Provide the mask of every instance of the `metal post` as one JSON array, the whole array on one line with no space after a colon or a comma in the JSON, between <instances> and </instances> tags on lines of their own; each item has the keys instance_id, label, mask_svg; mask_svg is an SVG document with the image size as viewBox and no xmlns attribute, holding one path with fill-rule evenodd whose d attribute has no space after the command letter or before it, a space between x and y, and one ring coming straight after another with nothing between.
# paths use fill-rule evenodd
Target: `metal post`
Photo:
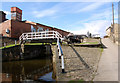
<instances>
[{"instance_id":1,"label":"metal post","mask_svg":"<svg viewBox=\"0 0 120 83\"><path fill-rule=\"evenodd\" d=\"M15 46L16 44L16 39L15 41Z\"/></svg>"}]
</instances>

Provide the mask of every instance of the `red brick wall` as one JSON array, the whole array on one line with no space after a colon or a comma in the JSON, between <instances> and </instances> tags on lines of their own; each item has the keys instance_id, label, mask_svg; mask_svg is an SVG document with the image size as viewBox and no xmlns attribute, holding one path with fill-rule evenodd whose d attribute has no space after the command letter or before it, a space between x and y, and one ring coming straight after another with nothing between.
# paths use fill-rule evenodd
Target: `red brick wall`
<instances>
[{"instance_id":1,"label":"red brick wall","mask_svg":"<svg viewBox=\"0 0 120 83\"><path fill-rule=\"evenodd\" d=\"M44 28L44 30L48 29L51 30L58 31L63 37L68 35L70 33L56 28L54 28L40 24L37 24L37 26L39 26L43 28ZM34 26L35 28L37 27L35 26Z\"/></svg>"},{"instance_id":2,"label":"red brick wall","mask_svg":"<svg viewBox=\"0 0 120 83\"><path fill-rule=\"evenodd\" d=\"M29 23L22 22L20 21L12 20L8 20L0 24L0 34L4 34L2 35L5 36L15 38L19 38L21 34L27 32L31 32L31 24ZM38 27L36 26L38 26L42 27L45 31L47 29L51 30L58 31L63 37L68 35L70 33L56 28L54 28L40 24L36 24L38 25L33 25L33 26L36 30L37 32ZM6 33L6 29L9 29L10 30L10 34L8 34Z\"/></svg>"},{"instance_id":3,"label":"red brick wall","mask_svg":"<svg viewBox=\"0 0 120 83\"><path fill-rule=\"evenodd\" d=\"M12 26L12 30L11 34L12 32L11 37L13 38L17 38L23 33L27 32L31 32L31 24L18 21L12 20L11 24ZM37 24L38 25L33 25L33 26L36 30L37 32L38 27L36 26L39 26L43 28L44 30L48 29L51 30L51 28L43 25Z\"/></svg>"},{"instance_id":4,"label":"red brick wall","mask_svg":"<svg viewBox=\"0 0 120 83\"><path fill-rule=\"evenodd\" d=\"M44 30L48 29L51 30L58 31L63 37L68 35L70 33L66 31L64 31L60 29L55 28L44 25L37 23L38 24L36 25L38 26L34 25L33 25L34 27L34 28L38 29L38 28L37 26L43 27L41 28L44 28ZM28 22L26 22L30 24L34 24L36 23Z\"/></svg>"},{"instance_id":5,"label":"red brick wall","mask_svg":"<svg viewBox=\"0 0 120 83\"><path fill-rule=\"evenodd\" d=\"M68 35L70 33L56 28L54 28L54 32L55 31L59 32L62 36L63 37Z\"/></svg>"},{"instance_id":6,"label":"red brick wall","mask_svg":"<svg viewBox=\"0 0 120 83\"><path fill-rule=\"evenodd\" d=\"M12 76L11 73L9 77L6 77L6 73L2 73L2 81L3 83L7 82L8 83L12 83Z\"/></svg>"},{"instance_id":7,"label":"red brick wall","mask_svg":"<svg viewBox=\"0 0 120 83\"><path fill-rule=\"evenodd\" d=\"M11 29L12 29L11 32L11 37L14 38L19 38L20 35L25 32L31 32L31 25L23 22L12 20L11 25L12 26Z\"/></svg>"},{"instance_id":8,"label":"red brick wall","mask_svg":"<svg viewBox=\"0 0 120 83\"><path fill-rule=\"evenodd\" d=\"M11 37L11 20L9 20L2 22L0 25L0 34L3 34L3 36ZM9 29L10 30L10 34L8 34L6 33L6 29Z\"/></svg>"},{"instance_id":9,"label":"red brick wall","mask_svg":"<svg viewBox=\"0 0 120 83\"><path fill-rule=\"evenodd\" d=\"M39 26L43 28L44 28L45 31L47 29L52 30L52 27L49 27L41 24L37 24L37 26Z\"/></svg>"}]
</instances>

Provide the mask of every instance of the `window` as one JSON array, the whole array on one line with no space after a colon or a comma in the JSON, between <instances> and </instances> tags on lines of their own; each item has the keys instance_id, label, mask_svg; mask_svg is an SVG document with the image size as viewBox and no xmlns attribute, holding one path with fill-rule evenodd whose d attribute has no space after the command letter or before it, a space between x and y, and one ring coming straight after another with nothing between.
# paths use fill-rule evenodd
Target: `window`
<instances>
[{"instance_id":1,"label":"window","mask_svg":"<svg viewBox=\"0 0 120 83\"><path fill-rule=\"evenodd\" d=\"M6 29L6 33L9 34L10 32L10 30L8 29Z\"/></svg>"},{"instance_id":2,"label":"window","mask_svg":"<svg viewBox=\"0 0 120 83\"><path fill-rule=\"evenodd\" d=\"M38 26L37 32L43 31L43 28Z\"/></svg>"},{"instance_id":3,"label":"window","mask_svg":"<svg viewBox=\"0 0 120 83\"><path fill-rule=\"evenodd\" d=\"M32 32L36 32L36 30L33 26L32 24L31 26L31 30Z\"/></svg>"},{"instance_id":4,"label":"window","mask_svg":"<svg viewBox=\"0 0 120 83\"><path fill-rule=\"evenodd\" d=\"M16 17L16 12L10 14L12 14L12 17Z\"/></svg>"},{"instance_id":5,"label":"window","mask_svg":"<svg viewBox=\"0 0 120 83\"><path fill-rule=\"evenodd\" d=\"M46 31L49 31L49 29L46 29Z\"/></svg>"}]
</instances>

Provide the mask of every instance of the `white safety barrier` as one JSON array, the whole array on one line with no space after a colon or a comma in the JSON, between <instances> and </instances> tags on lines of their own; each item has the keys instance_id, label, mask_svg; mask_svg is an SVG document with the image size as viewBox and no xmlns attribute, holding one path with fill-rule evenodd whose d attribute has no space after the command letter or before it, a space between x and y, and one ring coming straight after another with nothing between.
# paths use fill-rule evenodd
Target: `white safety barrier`
<instances>
[{"instance_id":1,"label":"white safety barrier","mask_svg":"<svg viewBox=\"0 0 120 83\"><path fill-rule=\"evenodd\" d=\"M61 59L62 72L63 73L65 73L64 65L64 61L63 52L59 42L59 38L57 38L57 44L59 55L59 59Z\"/></svg>"},{"instance_id":2,"label":"white safety barrier","mask_svg":"<svg viewBox=\"0 0 120 83\"><path fill-rule=\"evenodd\" d=\"M26 40L30 40L43 39L53 39L57 38L55 39L59 38L62 39L62 35L56 31L42 31L40 32L35 32L23 33L19 38L20 42Z\"/></svg>"}]
</instances>

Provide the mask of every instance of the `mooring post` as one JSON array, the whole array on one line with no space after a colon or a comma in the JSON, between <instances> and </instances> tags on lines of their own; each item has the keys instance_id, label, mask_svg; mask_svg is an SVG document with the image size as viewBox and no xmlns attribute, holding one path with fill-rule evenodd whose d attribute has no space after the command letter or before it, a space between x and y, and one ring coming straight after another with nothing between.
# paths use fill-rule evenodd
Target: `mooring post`
<instances>
[{"instance_id":1,"label":"mooring post","mask_svg":"<svg viewBox=\"0 0 120 83\"><path fill-rule=\"evenodd\" d=\"M15 46L16 44L16 39L15 41Z\"/></svg>"}]
</instances>

